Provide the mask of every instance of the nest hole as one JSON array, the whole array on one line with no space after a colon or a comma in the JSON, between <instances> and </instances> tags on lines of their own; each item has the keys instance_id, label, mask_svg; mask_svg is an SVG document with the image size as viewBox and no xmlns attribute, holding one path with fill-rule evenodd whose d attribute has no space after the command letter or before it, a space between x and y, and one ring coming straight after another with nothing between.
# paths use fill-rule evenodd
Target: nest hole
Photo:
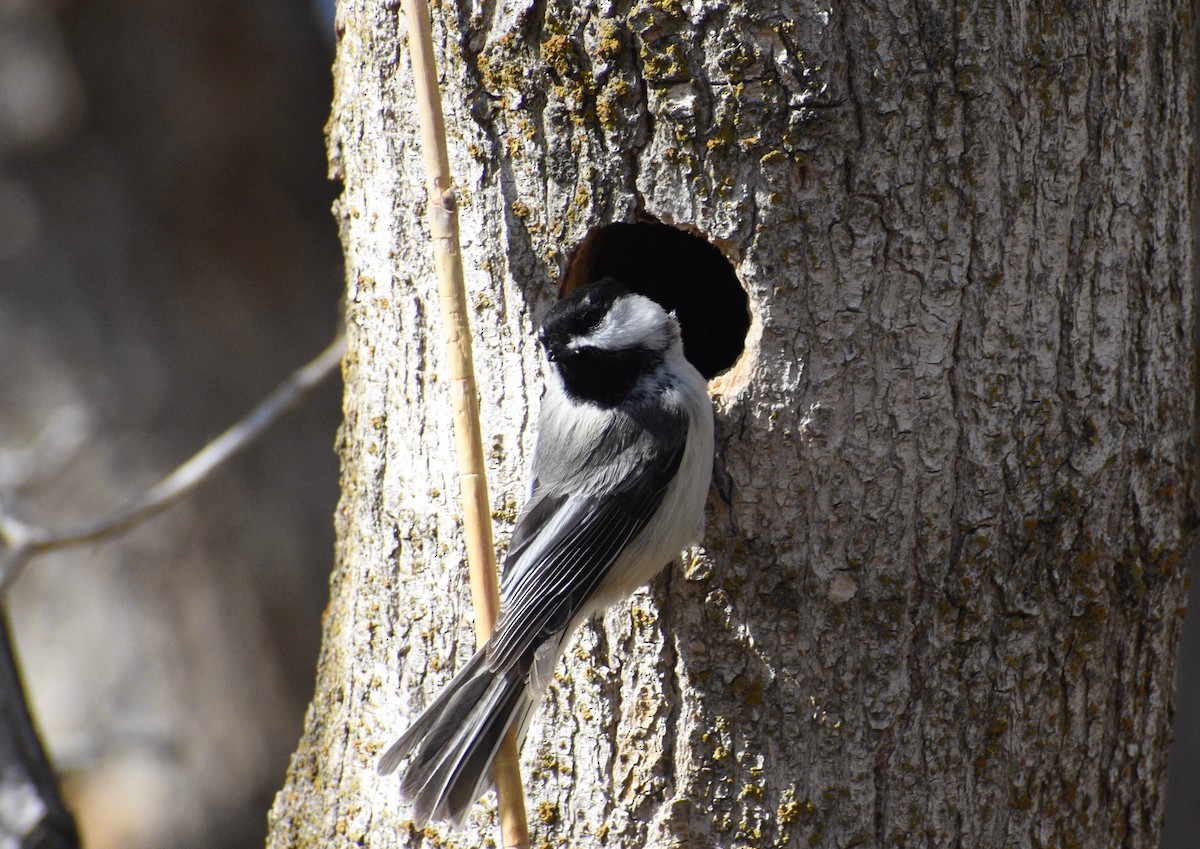
<instances>
[{"instance_id":1,"label":"nest hole","mask_svg":"<svg viewBox=\"0 0 1200 849\"><path fill-rule=\"evenodd\" d=\"M559 296L607 276L617 279L629 289L650 298L675 314L680 324L684 355L708 381L731 368L743 353L751 321L749 299L729 260L715 244L695 232L655 221L619 222L593 228L573 250L562 279Z\"/></svg>"}]
</instances>

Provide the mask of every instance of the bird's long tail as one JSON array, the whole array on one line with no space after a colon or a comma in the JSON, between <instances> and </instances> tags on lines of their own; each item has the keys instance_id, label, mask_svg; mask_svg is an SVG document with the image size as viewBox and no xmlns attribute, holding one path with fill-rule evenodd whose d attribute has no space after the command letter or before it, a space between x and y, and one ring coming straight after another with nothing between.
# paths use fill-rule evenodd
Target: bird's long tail
<instances>
[{"instance_id":1,"label":"bird's long tail","mask_svg":"<svg viewBox=\"0 0 1200 849\"><path fill-rule=\"evenodd\" d=\"M491 767L501 740L510 727L516 727L523 738L533 704L523 675L517 668L495 673L488 667L485 650L480 649L379 761L378 772L386 776L407 760L408 764L400 780L400 794L411 807L413 819L422 823L432 820L448 821L459 827L473 803L483 794L491 777Z\"/></svg>"}]
</instances>

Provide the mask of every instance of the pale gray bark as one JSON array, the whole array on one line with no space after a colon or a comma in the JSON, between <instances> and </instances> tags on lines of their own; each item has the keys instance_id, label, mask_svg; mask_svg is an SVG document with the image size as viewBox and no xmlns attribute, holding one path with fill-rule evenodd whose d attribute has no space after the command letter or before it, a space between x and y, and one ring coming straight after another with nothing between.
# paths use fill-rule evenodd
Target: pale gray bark
<instances>
[{"instance_id":1,"label":"pale gray bark","mask_svg":"<svg viewBox=\"0 0 1200 849\"><path fill-rule=\"evenodd\" d=\"M1159 829L1174 659L1183 608L1183 557L1194 518L1191 137L1193 38L1188 4L1093 2L1048 10L1023 2L967 8L921 3L837 5L661 2L447 5L434 12L468 268L499 540L523 497L540 385L532 332L571 250L592 225L632 218L639 201L657 218L695 226L730 249L755 314L747 356L717 390L720 490L710 498L708 550L581 634L533 727L524 755L536 844L584 846L1156 846ZM374 758L470 651L469 623L448 418L402 20L386 3L343 2L330 149L346 188L338 209L348 264L349 353L339 558L309 726L273 812L270 845L414 845L391 782L373 774ZM449 845L475 845L492 834L488 802Z\"/></svg>"}]
</instances>

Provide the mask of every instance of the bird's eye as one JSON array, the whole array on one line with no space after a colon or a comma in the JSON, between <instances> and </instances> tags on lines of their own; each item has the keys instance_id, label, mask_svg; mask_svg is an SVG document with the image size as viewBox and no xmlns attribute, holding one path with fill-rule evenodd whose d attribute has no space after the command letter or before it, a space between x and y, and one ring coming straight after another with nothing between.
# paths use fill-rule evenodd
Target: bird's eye
<instances>
[{"instance_id":1,"label":"bird's eye","mask_svg":"<svg viewBox=\"0 0 1200 849\"><path fill-rule=\"evenodd\" d=\"M585 309L580 313L580 320L581 330L587 331L595 328L604 318L606 311L603 304L596 303L592 302L587 304Z\"/></svg>"}]
</instances>

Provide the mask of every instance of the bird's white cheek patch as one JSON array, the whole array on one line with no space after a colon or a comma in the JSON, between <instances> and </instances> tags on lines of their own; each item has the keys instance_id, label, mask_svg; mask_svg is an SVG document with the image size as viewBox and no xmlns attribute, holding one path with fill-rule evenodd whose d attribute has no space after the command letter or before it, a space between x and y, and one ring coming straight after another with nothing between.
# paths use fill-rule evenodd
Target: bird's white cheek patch
<instances>
[{"instance_id":1,"label":"bird's white cheek patch","mask_svg":"<svg viewBox=\"0 0 1200 849\"><path fill-rule=\"evenodd\" d=\"M627 349L644 346L658 349L664 347L669 330L662 308L644 296L634 296L619 300L592 333L573 342L574 347L593 347L609 350Z\"/></svg>"}]
</instances>

